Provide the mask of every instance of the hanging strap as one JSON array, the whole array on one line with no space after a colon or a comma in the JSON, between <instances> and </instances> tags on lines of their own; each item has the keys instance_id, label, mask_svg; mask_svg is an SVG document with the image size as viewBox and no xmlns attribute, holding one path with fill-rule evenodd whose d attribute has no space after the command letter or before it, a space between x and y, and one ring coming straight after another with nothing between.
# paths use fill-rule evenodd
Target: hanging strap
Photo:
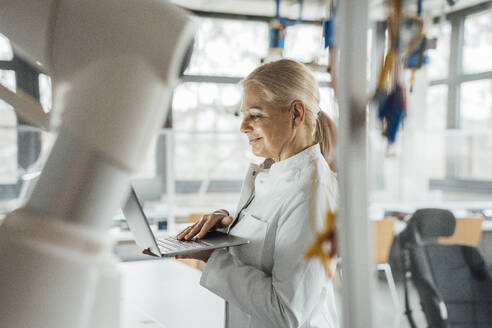
<instances>
[{"instance_id":1,"label":"hanging strap","mask_svg":"<svg viewBox=\"0 0 492 328\"><path fill-rule=\"evenodd\" d=\"M280 0L276 0L276 17L282 24L282 25L286 27L294 25L299 23L302 21L302 17L304 0L299 0L299 14L298 18L294 21L290 21L280 15Z\"/></svg>"},{"instance_id":2,"label":"hanging strap","mask_svg":"<svg viewBox=\"0 0 492 328\"><path fill-rule=\"evenodd\" d=\"M411 328L417 328L417 327L413 318L410 304L408 288L408 284L411 277L410 264L410 258L409 251L406 247L402 245L401 249L403 250L403 257L402 262L403 260L404 274L404 288L405 308L405 312L404 312L408 320L409 324Z\"/></svg>"}]
</instances>

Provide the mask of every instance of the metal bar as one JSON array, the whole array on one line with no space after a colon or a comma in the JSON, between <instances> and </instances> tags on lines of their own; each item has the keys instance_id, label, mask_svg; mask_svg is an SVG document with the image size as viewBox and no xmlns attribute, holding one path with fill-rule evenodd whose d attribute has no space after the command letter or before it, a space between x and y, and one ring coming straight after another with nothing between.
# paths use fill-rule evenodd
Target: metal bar
<instances>
[{"instance_id":1,"label":"metal bar","mask_svg":"<svg viewBox=\"0 0 492 328\"><path fill-rule=\"evenodd\" d=\"M483 180L461 179L463 178L447 179L429 179L429 190L437 190L453 192L472 193L491 195L492 191L492 181Z\"/></svg>"},{"instance_id":2,"label":"metal bar","mask_svg":"<svg viewBox=\"0 0 492 328\"><path fill-rule=\"evenodd\" d=\"M473 6L461 9L450 13L445 16L450 20L454 19L458 17L462 17L472 15L476 13L484 11L488 9L492 8L492 1L488 0L490 1L483 2Z\"/></svg>"},{"instance_id":3,"label":"metal bar","mask_svg":"<svg viewBox=\"0 0 492 328\"><path fill-rule=\"evenodd\" d=\"M437 80L434 80L429 82L429 86L433 86L445 84L447 86L449 82L448 83L448 79L441 79Z\"/></svg>"},{"instance_id":4,"label":"metal bar","mask_svg":"<svg viewBox=\"0 0 492 328\"><path fill-rule=\"evenodd\" d=\"M191 131L187 130L174 130L174 133L177 134L199 135L208 135L206 134L215 135L219 135L217 134L224 135L224 134L231 135L238 135L238 131L233 130L227 131L207 130L199 130L201 131L195 130ZM161 128L160 133L164 133L165 131L166 130L162 129Z\"/></svg>"},{"instance_id":5,"label":"metal bar","mask_svg":"<svg viewBox=\"0 0 492 328\"><path fill-rule=\"evenodd\" d=\"M212 18L221 19L242 20L262 22L269 22L275 18L275 16L253 15L243 14L239 14L220 12L214 12L204 11L186 8L187 7L181 7L194 15L200 17ZM309 20L303 19L299 24L316 25L321 25L321 20ZM288 22L295 22L295 20L287 19Z\"/></svg>"},{"instance_id":6,"label":"metal bar","mask_svg":"<svg viewBox=\"0 0 492 328\"><path fill-rule=\"evenodd\" d=\"M230 77L224 76L202 75L184 75L181 80L183 82L209 83L228 84L236 84L240 82L243 78L244 77Z\"/></svg>"},{"instance_id":7,"label":"metal bar","mask_svg":"<svg viewBox=\"0 0 492 328\"><path fill-rule=\"evenodd\" d=\"M457 17L462 16L466 16L470 15L487 10L488 9L492 8L492 1L488 0L490 1L483 2L470 7L465 8L448 13L445 16L447 20L454 19ZM433 22L434 24L439 23L440 20L442 16L438 16L433 18Z\"/></svg>"},{"instance_id":8,"label":"metal bar","mask_svg":"<svg viewBox=\"0 0 492 328\"><path fill-rule=\"evenodd\" d=\"M199 83L208 83L229 84L237 84L245 77L235 77L207 75L184 75L181 79L182 83L190 82ZM318 81L318 87L330 87L330 81Z\"/></svg>"},{"instance_id":9,"label":"metal bar","mask_svg":"<svg viewBox=\"0 0 492 328\"><path fill-rule=\"evenodd\" d=\"M352 1L340 1L337 16L336 43L340 50L337 86L340 114L338 157L337 167L339 171L340 199L339 215L337 220L342 263L343 278L342 289L342 326L349 328L371 328L373 324L371 293L373 281L373 267L369 252L370 248L369 235L370 230L367 213L367 171L366 148L366 104L368 99L366 81L368 2L364 0L354 0Z\"/></svg>"},{"instance_id":10,"label":"metal bar","mask_svg":"<svg viewBox=\"0 0 492 328\"><path fill-rule=\"evenodd\" d=\"M488 71L488 72L475 73L469 74L463 74L459 76L458 76L456 80L458 84L465 82L480 80L485 79L492 79L492 71Z\"/></svg>"}]
</instances>

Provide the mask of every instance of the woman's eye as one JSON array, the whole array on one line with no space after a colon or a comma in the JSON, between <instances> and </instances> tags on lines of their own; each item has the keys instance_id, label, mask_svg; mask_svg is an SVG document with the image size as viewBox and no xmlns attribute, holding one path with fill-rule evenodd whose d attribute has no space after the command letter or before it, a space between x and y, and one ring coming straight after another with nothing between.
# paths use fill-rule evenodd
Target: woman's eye
<instances>
[{"instance_id":1,"label":"woman's eye","mask_svg":"<svg viewBox=\"0 0 492 328\"><path fill-rule=\"evenodd\" d=\"M250 116L252 118L250 119L257 120L261 118L261 115L258 115L254 114Z\"/></svg>"}]
</instances>

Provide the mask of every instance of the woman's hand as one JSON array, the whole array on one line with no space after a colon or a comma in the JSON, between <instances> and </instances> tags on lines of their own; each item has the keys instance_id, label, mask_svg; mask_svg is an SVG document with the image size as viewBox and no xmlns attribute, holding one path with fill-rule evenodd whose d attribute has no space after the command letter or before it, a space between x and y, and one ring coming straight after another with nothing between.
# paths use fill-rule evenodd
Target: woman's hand
<instances>
[{"instance_id":1,"label":"woman's hand","mask_svg":"<svg viewBox=\"0 0 492 328\"><path fill-rule=\"evenodd\" d=\"M226 210L219 210L209 214L205 215L198 221L194 224L188 227L182 231L177 235L177 239L182 240L189 240L195 236L199 239L203 238L206 234L206 233L212 229L220 228L224 228L228 226L233 222L233 219Z\"/></svg>"},{"instance_id":2,"label":"woman's hand","mask_svg":"<svg viewBox=\"0 0 492 328\"><path fill-rule=\"evenodd\" d=\"M196 252L192 253L189 253L184 255L180 255L176 256L176 259L194 259L199 260L205 262L207 262L214 250L205 250L203 251Z\"/></svg>"}]
</instances>

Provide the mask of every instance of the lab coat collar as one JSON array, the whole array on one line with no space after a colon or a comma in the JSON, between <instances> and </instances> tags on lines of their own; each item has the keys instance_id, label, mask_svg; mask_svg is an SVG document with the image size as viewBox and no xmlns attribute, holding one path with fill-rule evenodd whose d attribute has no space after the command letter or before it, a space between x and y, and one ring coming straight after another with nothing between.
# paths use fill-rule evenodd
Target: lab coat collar
<instances>
[{"instance_id":1,"label":"lab coat collar","mask_svg":"<svg viewBox=\"0 0 492 328\"><path fill-rule=\"evenodd\" d=\"M273 181L280 179L281 181L286 177L293 178L292 170L300 170L305 167L307 162L318 156L321 156L320 145L316 144L302 151L297 154L277 163L276 163L271 159L266 159L261 165L251 163L243 183L239 202L235 212L235 218L246 204L251 196L255 191L260 194L266 192L276 185L275 183L266 183L266 180ZM259 184L257 185L256 177L261 171L267 174L263 175Z\"/></svg>"},{"instance_id":2,"label":"lab coat collar","mask_svg":"<svg viewBox=\"0 0 492 328\"><path fill-rule=\"evenodd\" d=\"M297 181L301 178L301 172L310 165L308 164L315 159L322 157L319 145L316 144L300 152L295 155L288 158L277 163L272 163L270 169L260 170L261 174L255 180L253 190L257 195L265 195L274 192L278 192L286 188L291 188L290 183Z\"/></svg>"},{"instance_id":3,"label":"lab coat collar","mask_svg":"<svg viewBox=\"0 0 492 328\"><path fill-rule=\"evenodd\" d=\"M318 143L296 154L295 155L281 161L273 163L270 168L270 173L274 174L287 171L292 169L301 168L306 165L306 162L322 154Z\"/></svg>"}]
</instances>

